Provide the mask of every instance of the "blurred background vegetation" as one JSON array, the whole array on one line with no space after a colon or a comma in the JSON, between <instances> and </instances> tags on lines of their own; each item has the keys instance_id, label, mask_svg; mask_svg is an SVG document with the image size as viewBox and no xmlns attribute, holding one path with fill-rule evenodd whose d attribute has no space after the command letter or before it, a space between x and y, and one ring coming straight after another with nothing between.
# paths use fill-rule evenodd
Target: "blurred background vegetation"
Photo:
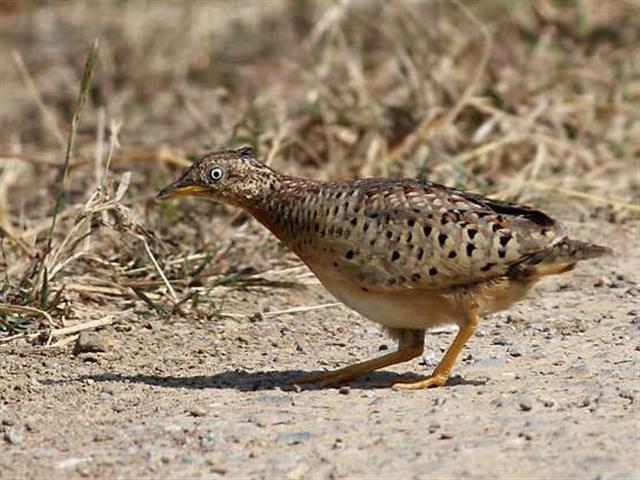
<instances>
[{"instance_id":1,"label":"blurred background vegetation","mask_svg":"<svg viewBox=\"0 0 640 480\"><path fill-rule=\"evenodd\" d=\"M299 264L260 227L228 207L189 200L158 205L153 195L187 163L207 149L252 144L266 161L286 173L334 180L379 175L419 177L509 199L518 199L556 210L572 221L626 222L637 218L640 195L640 7L636 0L517 1L509 0L405 2L359 1L144 1L140 0L64 1L0 0L0 236L0 335L13 338L39 328L92 320L108 312L136 316L186 314L208 316L219 309L211 290L221 285L244 287L269 284L264 273ZM67 182L62 184L64 154L89 47L96 37L99 41L97 62L77 129ZM55 229L49 233L56 196L61 187L65 194Z\"/></svg>"}]
</instances>

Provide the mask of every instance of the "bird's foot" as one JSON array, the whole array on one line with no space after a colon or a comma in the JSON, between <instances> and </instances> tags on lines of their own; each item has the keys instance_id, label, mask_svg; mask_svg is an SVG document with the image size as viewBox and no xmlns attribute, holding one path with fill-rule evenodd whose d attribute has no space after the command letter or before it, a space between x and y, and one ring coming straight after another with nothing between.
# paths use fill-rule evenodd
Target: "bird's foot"
<instances>
[{"instance_id":1,"label":"bird's foot","mask_svg":"<svg viewBox=\"0 0 640 480\"><path fill-rule=\"evenodd\" d=\"M448 374L439 373L435 373L424 379L416 381L401 382L394 384L392 388L395 390L416 390L435 387L440 387L445 386L449 378Z\"/></svg>"},{"instance_id":2,"label":"bird's foot","mask_svg":"<svg viewBox=\"0 0 640 480\"><path fill-rule=\"evenodd\" d=\"M422 353L423 349L422 341L411 344L397 351L372 359L342 368L336 370L307 375L303 377L287 382L289 384L318 383L322 387L349 381L376 370L409 360L418 356Z\"/></svg>"}]
</instances>

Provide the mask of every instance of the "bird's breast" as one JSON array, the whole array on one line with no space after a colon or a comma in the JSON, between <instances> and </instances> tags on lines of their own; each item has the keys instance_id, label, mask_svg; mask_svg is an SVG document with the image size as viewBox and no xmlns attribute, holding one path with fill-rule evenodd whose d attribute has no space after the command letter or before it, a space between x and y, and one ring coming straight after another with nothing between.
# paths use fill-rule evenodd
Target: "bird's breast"
<instances>
[{"instance_id":1,"label":"bird's breast","mask_svg":"<svg viewBox=\"0 0 640 480\"><path fill-rule=\"evenodd\" d=\"M359 285L348 276L341 272L333 263L312 262L307 264L325 288L344 304L374 322L390 328L427 329L437 325L448 323L456 323L464 319L464 313L459 304L455 295L450 292L438 291L412 290L391 291Z\"/></svg>"}]
</instances>

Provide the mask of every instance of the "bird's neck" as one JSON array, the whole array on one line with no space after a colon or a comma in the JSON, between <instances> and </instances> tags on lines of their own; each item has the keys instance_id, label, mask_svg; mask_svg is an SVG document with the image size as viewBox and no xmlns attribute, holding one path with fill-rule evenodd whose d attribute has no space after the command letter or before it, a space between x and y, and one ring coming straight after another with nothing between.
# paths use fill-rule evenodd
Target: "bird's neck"
<instances>
[{"instance_id":1,"label":"bird's neck","mask_svg":"<svg viewBox=\"0 0 640 480\"><path fill-rule=\"evenodd\" d=\"M264 180L258 194L251 197L242 207L253 216L283 242L289 244L292 236L295 232L296 225L306 221L305 207L307 203L305 201L309 196L317 195L321 188L321 182L293 177L274 172L275 174Z\"/></svg>"}]
</instances>

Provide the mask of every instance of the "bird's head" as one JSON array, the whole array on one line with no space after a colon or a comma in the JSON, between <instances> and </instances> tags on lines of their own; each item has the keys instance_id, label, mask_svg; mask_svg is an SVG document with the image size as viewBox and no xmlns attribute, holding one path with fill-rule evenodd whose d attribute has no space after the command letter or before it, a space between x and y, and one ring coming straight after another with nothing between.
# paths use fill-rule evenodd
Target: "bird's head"
<instances>
[{"instance_id":1,"label":"bird's head","mask_svg":"<svg viewBox=\"0 0 640 480\"><path fill-rule=\"evenodd\" d=\"M244 147L237 149L232 149L209 152L189 166L178 179L160 191L157 197L162 200L183 196L202 196L241 207L247 207L248 203L258 200L264 192L265 188L272 187L277 177L277 173L266 165L255 158L252 147Z\"/></svg>"}]
</instances>

